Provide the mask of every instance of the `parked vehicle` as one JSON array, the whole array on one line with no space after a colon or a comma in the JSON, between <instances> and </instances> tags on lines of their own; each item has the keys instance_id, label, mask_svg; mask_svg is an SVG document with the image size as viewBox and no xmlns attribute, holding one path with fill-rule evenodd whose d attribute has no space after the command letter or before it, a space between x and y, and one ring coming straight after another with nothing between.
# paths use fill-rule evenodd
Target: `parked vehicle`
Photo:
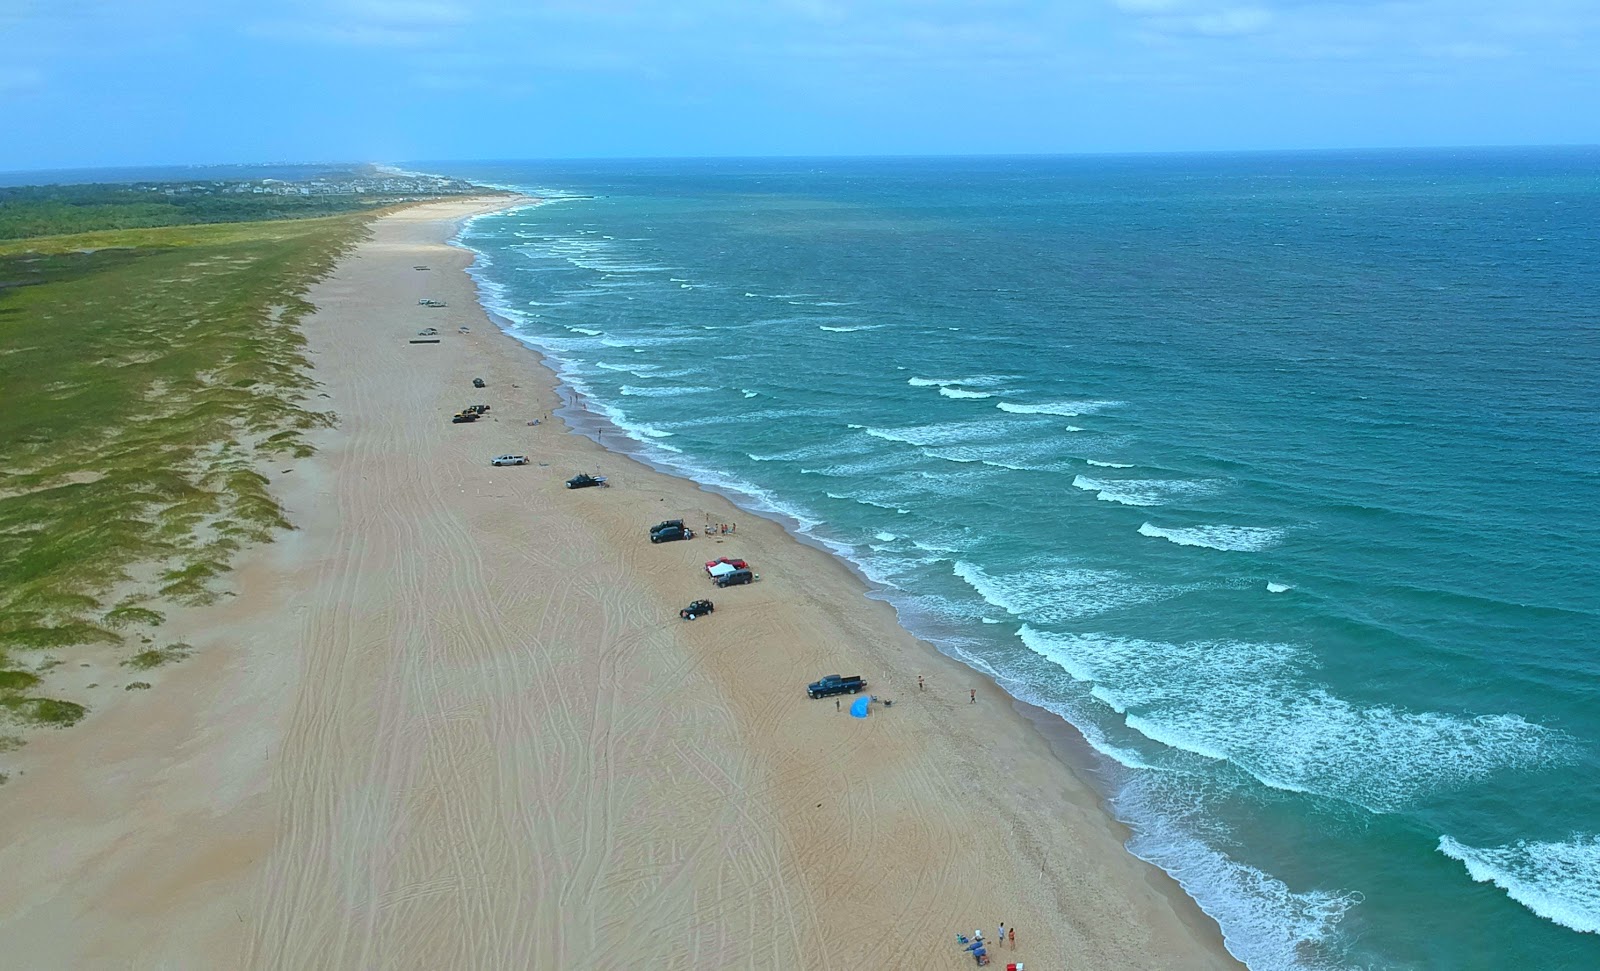
<instances>
[{"instance_id":1,"label":"parked vehicle","mask_svg":"<svg viewBox=\"0 0 1600 971\"><path fill-rule=\"evenodd\" d=\"M494 457L491 460L491 466L507 466L524 465L529 464L528 456L511 454L507 454Z\"/></svg>"},{"instance_id":2,"label":"parked vehicle","mask_svg":"<svg viewBox=\"0 0 1600 971\"><path fill-rule=\"evenodd\" d=\"M581 473L566 481L566 487L570 489L600 486L609 486L605 476L592 476L585 473Z\"/></svg>"},{"instance_id":3,"label":"parked vehicle","mask_svg":"<svg viewBox=\"0 0 1600 971\"><path fill-rule=\"evenodd\" d=\"M720 565L726 565L730 566L734 569L747 569L748 565L746 561L740 559L725 557L722 557L706 562L705 566L709 574L713 570ZM716 571L719 573L724 573L728 571Z\"/></svg>"},{"instance_id":4,"label":"parked vehicle","mask_svg":"<svg viewBox=\"0 0 1600 971\"><path fill-rule=\"evenodd\" d=\"M680 519L673 519L664 521L656 524L649 529L650 534L672 527L682 528L686 524Z\"/></svg>"},{"instance_id":5,"label":"parked vehicle","mask_svg":"<svg viewBox=\"0 0 1600 971\"><path fill-rule=\"evenodd\" d=\"M475 377L472 382L474 387L480 389L486 387L484 379L480 377Z\"/></svg>"},{"instance_id":6,"label":"parked vehicle","mask_svg":"<svg viewBox=\"0 0 1600 971\"><path fill-rule=\"evenodd\" d=\"M419 336L434 336L438 334L438 329L431 327L422 329L418 332Z\"/></svg>"},{"instance_id":7,"label":"parked vehicle","mask_svg":"<svg viewBox=\"0 0 1600 971\"><path fill-rule=\"evenodd\" d=\"M717 586L721 588L752 583L757 577L753 572L747 569L736 569L729 573L716 577L714 581Z\"/></svg>"},{"instance_id":8,"label":"parked vehicle","mask_svg":"<svg viewBox=\"0 0 1600 971\"><path fill-rule=\"evenodd\" d=\"M486 413L490 410L490 406L483 404L469 405L461 411L464 413L472 413L481 415Z\"/></svg>"},{"instance_id":9,"label":"parked vehicle","mask_svg":"<svg viewBox=\"0 0 1600 971\"><path fill-rule=\"evenodd\" d=\"M687 607L680 610L680 618L686 620L694 620L699 616L714 612L714 606L711 600L695 600Z\"/></svg>"},{"instance_id":10,"label":"parked vehicle","mask_svg":"<svg viewBox=\"0 0 1600 971\"><path fill-rule=\"evenodd\" d=\"M866 687L866 683L859 675L845 676L830 674L808 685L806 690L809 697L815 699L840 694L855 694Z\"/></svg>"},{"instance_id":11,"label":"parked vehicle","mask_svg":"<svg viewBox=\"0 0 1600 971\"><path fill-rule=\"evenodd\" d=\"M662 529L652 533L649 540L653 543L692 539L694 535L693 531L681 526L675 526Z\"/></svg>"},{"instance_id":12,"label":"parked vehicle","mask_svg":"<svg viewBox=\"0 0 1600 971\"><path fill-rule=\"evenodd\" d=\"M469 423L474 422L479 419L479 414L475 412L463 412L452 416L451 423Z\"/></svg>"}]
</instances>

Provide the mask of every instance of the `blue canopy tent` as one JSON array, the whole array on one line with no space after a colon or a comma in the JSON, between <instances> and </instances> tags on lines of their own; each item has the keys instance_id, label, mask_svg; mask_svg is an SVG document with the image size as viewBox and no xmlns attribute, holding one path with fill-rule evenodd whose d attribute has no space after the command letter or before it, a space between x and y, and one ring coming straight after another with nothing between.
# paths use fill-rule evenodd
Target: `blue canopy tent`
<instances>
[{"instance_id":1,"label":"blue canopy tent","mask_svg":"<svg viewBox=\"0 0 1600 971\"><path fill-rule=\"evenodd\" d=\"M870 702L870 696L858 698L853 702L849 713L854 717L859 718L867 718Z\"/></svg>"}]
</instances>

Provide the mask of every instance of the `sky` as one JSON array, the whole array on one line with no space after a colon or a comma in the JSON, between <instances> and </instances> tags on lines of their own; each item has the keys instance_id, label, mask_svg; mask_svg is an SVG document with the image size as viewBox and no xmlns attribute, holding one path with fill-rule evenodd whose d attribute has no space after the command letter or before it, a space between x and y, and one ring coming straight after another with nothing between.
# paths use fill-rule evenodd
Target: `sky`
<instances>
[{"instance_id":1,"label":"sky","mask_svg":"<svg viewBox=\"0 0 1600 971\"><path fill-rule=\"evenodd\" d=\"M1600 0L563 0L0 0L0 170L193 163L692 156L1034 154L1600 143Z\"/></svg>"}]
</instances>

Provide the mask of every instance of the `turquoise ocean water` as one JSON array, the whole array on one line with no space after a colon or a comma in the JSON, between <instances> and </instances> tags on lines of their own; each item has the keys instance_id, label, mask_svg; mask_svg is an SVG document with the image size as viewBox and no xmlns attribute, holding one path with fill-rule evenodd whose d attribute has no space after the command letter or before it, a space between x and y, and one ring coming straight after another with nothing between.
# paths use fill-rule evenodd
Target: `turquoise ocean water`
<instances>
[{"instance_id":1,"label":"turquoise ocean water","mask_svg":"<svg viewBox=\"0 0 1600 971\"><path fill-rule=\"evenodd\" d=\"M724 490L855 562L913 631L1078 727L1102 756L1112 810L1133 829L1130 851L1170 872L1221 926L1230 949L1253 968L1600 968L1600 204L1600 151L1554 150L1060 159L669 161L419 166L535 192L546 204L477 219L464 228L486 304L656 463Z\"/></svg>"}]
</instances>

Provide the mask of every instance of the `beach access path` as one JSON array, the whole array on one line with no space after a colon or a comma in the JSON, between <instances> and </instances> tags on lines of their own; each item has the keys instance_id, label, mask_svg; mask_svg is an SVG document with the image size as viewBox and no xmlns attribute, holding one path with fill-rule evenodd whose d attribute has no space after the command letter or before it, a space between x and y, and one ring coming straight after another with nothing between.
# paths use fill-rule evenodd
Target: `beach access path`
<instances>
[{"instance_id":1,"label":"beach access path","mask_svg":"<svg viewBox=\"0 0 1600 971\"><path fill-rule=\"evenodd\" d=\"M464 271L472 254L445 244L462 218L504 199L421 204L376 221L372 235L308 296L319 310L304 323L316 376L339 427L318 434L318 455L265 470L297 530L243 555L221 605L174 612L168 627L198 649L192 659L142 675L155 685L108 702L77 728L35 736L0 796L0 951L17 968L910 968L966 967L954 934L1014 925L1018 947L993 953L1033 969L1234 968L1215 927L1158 871L1130 857L1096 797L998 689L909 635L841 562L694 485L604 450L556 420L556 380L534 354L490 325ZM895 705L860 721L804 694L805 683L831 672L859 673ZM651 545L645 527L664 518L738 523L737 534ZM702 563L723 554L751 560L760 583L714 591ZM566 490L562 482L579 470L607 474L611 489ZM688 624L677 609L700 596L715 600L715 614ZM484 421L452 426L451 413L480 401L492 407ZM491 468L498 453L526 453L529 466ZM441 331L438 345L407 342L428 325Z\"/></svg>"}]
</instances>

